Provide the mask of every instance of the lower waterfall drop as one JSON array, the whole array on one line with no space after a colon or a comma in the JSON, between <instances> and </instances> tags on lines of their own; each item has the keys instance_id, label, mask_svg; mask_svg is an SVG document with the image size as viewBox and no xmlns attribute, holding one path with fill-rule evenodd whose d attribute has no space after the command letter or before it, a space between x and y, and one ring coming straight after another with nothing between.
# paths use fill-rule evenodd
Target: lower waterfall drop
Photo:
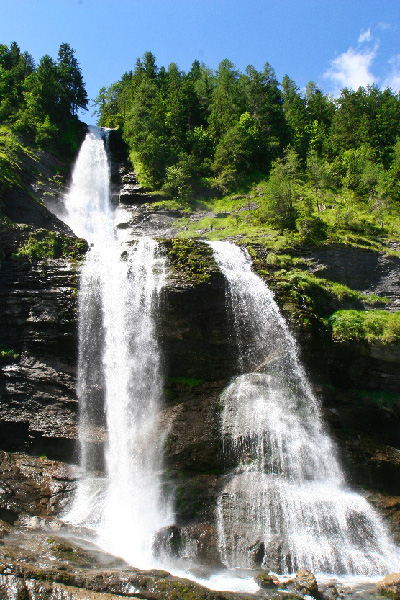
<instances>
[{"instance_id":1,"label":"lower waterfall drop","mask_svg":"<svg viewBox=\"0 0 400 600\"><path fill-rule=\"evenodd\" d=\"M159 417L162 394L162 383L160 353L155 334L155 316L161 291L165 281L166 263L155 240L143 237L127 245L120 244L115 236L109 189L109 168L103 140L99 128L91 128L83 144L75 166L71 188L66 200L67 222L80 235L88 239L91 246L81 270L79 301L78 397L80 406L79 438L81 453L81 474L74 500L64 520L71 524L88 528L95 533L97 541L104 549L121 557L137 567L149 568L154 566L153 545L156 532L172 522L172 511L168 501L163 498L161 477L163 433L160 429Z\"/></svg>"},{"instance_id":2,"label":"lower waterfall drop","mask_svg":"<svg viewBox=\"0 0 400 600\"><path fill-rule=\"evenodd\" d=\"M245 251L227 242L210 242L217 262L227 281L227 301L231 307L239 350L242 374L235 378L222 394L222 429L225 457L235 465L218 499L217 520L220 554L223 562L228 568L262 566L278 573L289 574L300 568L318 573L374 576L398 570L400 556L381 519L365 499L347 486L332 442L323 425L319 407L297 356L296 345L267 286L251 269L251 259Z\"/></svg>"}]
</instances>

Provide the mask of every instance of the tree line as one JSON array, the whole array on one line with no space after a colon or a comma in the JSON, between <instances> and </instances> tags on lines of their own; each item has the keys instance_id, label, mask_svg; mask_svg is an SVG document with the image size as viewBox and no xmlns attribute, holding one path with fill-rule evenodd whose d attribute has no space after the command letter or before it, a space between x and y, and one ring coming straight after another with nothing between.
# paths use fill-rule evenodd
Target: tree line
<instances>
[{"instance_id":1,"label":"tree line","mask_svg":"<svg viewBox=\"0 0 400 600\"><path fill-rule=\"evenodd\" d=\"M8 127L12 133L34 143L38 148L55 150L70 154L76 153L82 128L77 115L78 109L86 109L88 101L82 74L73 49L66 43L60 44L57 61L47 55L43 56L37 66L29 52L22 52L15 41L9 45L0 45L0 122Z\"/></svg>"},{"instance_id":2,"label":"tree line","mask_svg":"<svg viewBox=\"0 0 400 600\"><path fill-rule=\"evenodd\" d=\"M167 68L157 67L154 55L147 51L141 59L137 59L134 69L108 88L102 87L95 101L99 126L121 127L140 183L153 190L162 190L181 201L209 192L227 194L258 180L268 179L268 201L261 206L260 217L282 228L294 228L299 214L319 214L332 195L340 192L343 204L340 218L350 220L350 202L364 201L378 217L399 207L400 195L400 96L389 89L381 90L374 85L356 90L343 89L339 98L333 98L325 94L311 81L303 93L287 75L279 83L271 65L267 62L261 72L249 65L243 74L227 59L223 60L215 71L196 60L187 74L173 62Z\"/></svg>"}]
</instances>

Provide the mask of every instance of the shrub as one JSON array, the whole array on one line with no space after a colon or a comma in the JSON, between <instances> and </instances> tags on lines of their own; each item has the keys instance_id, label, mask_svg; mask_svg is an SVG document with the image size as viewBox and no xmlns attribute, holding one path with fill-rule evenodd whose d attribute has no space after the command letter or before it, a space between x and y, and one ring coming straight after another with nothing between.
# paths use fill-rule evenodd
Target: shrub
<instances>
[{"instance_id":1,"label":"shrub","mask_svg":"<svg viewBox=\"0 0 400 600\"><path fill-rule=\"evenodd\" d=\"M385 344L392 343L400 343L400 312L392 313L381 310L362 311L352 310L342 310L334 313L328 320L332 330L333 339L341 341L360 341L377 342Z\"/></svg>"}]
</instances>

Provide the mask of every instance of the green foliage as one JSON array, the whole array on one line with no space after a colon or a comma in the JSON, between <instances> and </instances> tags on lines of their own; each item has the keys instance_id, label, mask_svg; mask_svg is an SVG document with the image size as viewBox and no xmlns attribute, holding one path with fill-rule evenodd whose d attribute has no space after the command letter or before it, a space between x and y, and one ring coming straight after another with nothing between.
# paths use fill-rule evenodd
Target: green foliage
<instances>
[{"instance_id":1,"label":"green foliage","mask_svg":"<svg viewBox=\"0 0 400 600\"><path fill-rule=\"evenodd\" d=\"M188 281L192 283L200 283L208 281L212 273L216 268L211 249L207 244L200 243L192 239L183 240L183 239L172 238L163 240L163 244L170 262L174 270L184 281Z\"/></svg>"},{"instance_id":2,"label":"green foliage","mask_svg":"<svg viewBox=\"0 0 400 600\"><path fill-rule=\"evenodd\" d=\"M32 260L36 260L48 258L53 258L68 257L74 259L78 259L83 256L87 249L87 242L82 239L63 236L55 232L43 229L39 229L29 234L29 236L13 256L14 259L25 258Z\"/></svg>"},{"instance_id":3,"label":"green foliage","mask_svg":"<svg viewBox=\"0 0 400 600\"><path fill-rule=\"evenodd\" d=\"M328 322L332 330L333 339L340 341L359 341L376 342L385 344L400 343L400 313L391 313L387 311L379 310L364 311L348 310L342 310L336 312L328 318Z\"/></svg>"},{"instance_id":4,"label":"green foliage","mask_svg":"<svg viewBox=\"0 0 400 600\"><path fill-rule=\"evenodd\" d=\"M379 298L375 296L371 298L370 297L350 288L345 285L322 278L317 277L313 274L308 272L294 270L285 276L286 280L299 291L311 298L317 296L321 293L331 295L341 302L365 302L366 304L385 303L385 299Z\"/></svg>"},{"instance_id":5,"label":"green foliage","mask_svg":"<svg viewBox=\"0 0 400 600\"><path fill-rule=\"evenodd\" d=\"M213 168L215 173L226 172L234 172L239 173L249 171L260 165L262 158L262 139L257 128L256 122L249 112L244 112L240 117L236 125L230 128L220 141L216 150Z\"/></svg>"},{"instance_id":6,"label":"green foliage","mask_svg":"<svg viewBox=\"0 0 400 600\"><path fill-rule=\"evenodd\" d=\"M255 210L247 211L239 204L231 207L225 219L189 223L181 236L204 235L210 238L238 235L253 236L269 235L277 243L278 238L309 245L334 241L382 248L381 239L398 234L400 193L400 97L388 89L384 90L371 86L355 91L344 89L337 101L324 94L313 82L309 82L304 94L287 75L279 85L272 67L267 62L260 72L250 64L242 74L229 59L224 59L215 71L196 60L187 74L175 63L159 68L153 53L147 52L121 79L107 88L102 88L95 102L101 126L121 126L139 182L145 187L166 193L185 210L196 205L197 198L206 205L211 195L229 197L261 187L255 194L257 205Z\"/></svg>"},{"instance_id":7,"label":"green foliage","mask_svg":"<svg viewBox=\"0 0 400 600\"><path fill-rule=\"evenodd\" d=\"M3 361L12 360L16 360L19 358L20 354L13 349L8 348L1 344L0 345L0 360Z\"/></svg>"},{"instance_id":8,"label":"green foliage","mask_svg":"<svg viewBox=\"0 0 400 600\"><path fill-rule=\"evenodd\" d=\"M20 161L21 147L16 137L8 127L1 125L0 128L0 199L6 190L7 190L20 183Z\"/></svg>"},{"instance_id":9,"label":"green foliage","mask_svg":"<svg viewBox=\"0 0 400 600\"><path fill-rule=\"evenodd\" d=\"M130 148L132 161L141 183L149 187L169 189L183 201L199 185L196 181L214 172L219 180L216 187L224 190L241 181L243 175L256 168L265 170L271 159L278 154L285 125L281 94L272 69L267 63L262 73L258 73L253 67L249 67L246 75L241 74L228 59L223 60L215 74L204 65L195 61L189 74L182 72L174 62L167 69L155 67L155 57L150 53L146 53L142 60L138 59L134 71L125 75L108 89L102 88L96 101L99 124L111 126L121 122L125 138ZM182 163L190 166L189 177ZM183 185L178 181L183 178ZM153 66L146 68L147 63Z\"/></svg>"},{"instance_id":10,"label":"green foliage","mask_svg":"<svg viewBox=\"0 0 400 600\"><path fill-rule=\"evenodd\" d=\"M23 178L24 166L27 161L35 161L37 160L31 149L21 144L21 142L9 127L5 125L0 125L0 201L4 194L12 188L23 186Z\"/></svg>"},{"instance_id":11,"label":"green foliage","mask_svg":"<svg viewBox=\"0 0 400 600\"><path fill-rule=\"evenodd\" d=\"M67 43L61 44L57 62L47 55L41 58L36 68L31 56L27 53L21 53L17 44L13 42L9 47L0 45L0 121L7 123L14 133L27 139L29 143L34 143L41 149L71 154L75 153L82 134L82 125L78 126L77 109L86 109L88 102L81 71L75 56L75 52Z\"/></svg>"},{"instance_id":12,"label":"green foliage","mask_svg":"<svg viewBox=\"0 0 400 600\"><path fill-rule=\"evenodd\" d=\"M389 88L381 92L377 86L360 87L357 91L343 89L338 102L338 108L333 116L331 138L332 147L337 152L350 149L354 149L366 144L374 148L383 164L387 166L390 158L391 150L396 141L399 129L400 121L399 98Z\"/></svg>"},{"instance_id":13,"label":"green foliage","mask_svg":"<svg viewBox=\"0 0 400 600\"><path fill-rule=\"evenodd\" d=\"M273 163L268 185L267 200L261 212L261 217L279 229L295 229L298 211L296 207L296 201L300 196L299 162L298 157L295 151L289 148L285 155L284 159L279 159Z\"/></svg>"},{"instance_id":14,"label":"green foliage","mask_svg":"<svg viewBox=\"0 0 400 600\"><path fill-rule=\"evenodd\" d=\"M297 219L296 224L298 230L301 236L301 241L306 244L310 243L310 244L314 245L327 239L327 232L328 228L326 223L318 216L310 215Z\"/></svg>"}]
</instances>

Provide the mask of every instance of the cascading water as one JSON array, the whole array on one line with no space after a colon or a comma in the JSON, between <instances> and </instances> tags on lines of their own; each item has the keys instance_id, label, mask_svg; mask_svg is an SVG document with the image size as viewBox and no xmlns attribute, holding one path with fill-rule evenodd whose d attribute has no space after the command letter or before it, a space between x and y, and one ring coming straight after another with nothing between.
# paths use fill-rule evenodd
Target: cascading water
<instances>
[{"instance_id":1,"label":"cascading water","mask_svg":"<svg viewBox=\"0 0 400 600\"><path fill-rule=\"evenodd\" d=\"M238 376L222 394L222 430L226 457L236 463L218 500L217 515L220 555L227 567L252 567L262 562L264 566L281 573L289 573L303 567L314 572L373 576L398 569L400 556L380 518L364 498L347 487L336 454L335 448L323 426L318 405L297 356L296 345L267 286L251 269L251 258L238 247L226 242L211 242L214 256L228 283L228 302L232 311L239 348L241 368L252 370Z\"/></svg>"},{"instance_id":2,"label":"cascading water","mask_svg":"<svg viewBox=\"0 0 400 600\"><path fill-rule=\"evenodd\" d=\"M79 437L81 452L81 476L73 503L65 519L69 523L94 529L98 542L106 549L140 567L154 566L152 547L155 535L159 529L171 523L172 516L168 501L163 500L161 477L163 436L159 426L159 416L162 385L160 354L156 340L154 315L165 278L166 264L156 242L148 238L141 238L130 245L122 246L116 238L109 192L109 168L101 129L91 128L81 148L74 170L70 191L66 199L67 222L76 234L89 240L91 247L81 270L79 301L79 334L78 395L80 407Z\"/></svg>"}]
</instances>

